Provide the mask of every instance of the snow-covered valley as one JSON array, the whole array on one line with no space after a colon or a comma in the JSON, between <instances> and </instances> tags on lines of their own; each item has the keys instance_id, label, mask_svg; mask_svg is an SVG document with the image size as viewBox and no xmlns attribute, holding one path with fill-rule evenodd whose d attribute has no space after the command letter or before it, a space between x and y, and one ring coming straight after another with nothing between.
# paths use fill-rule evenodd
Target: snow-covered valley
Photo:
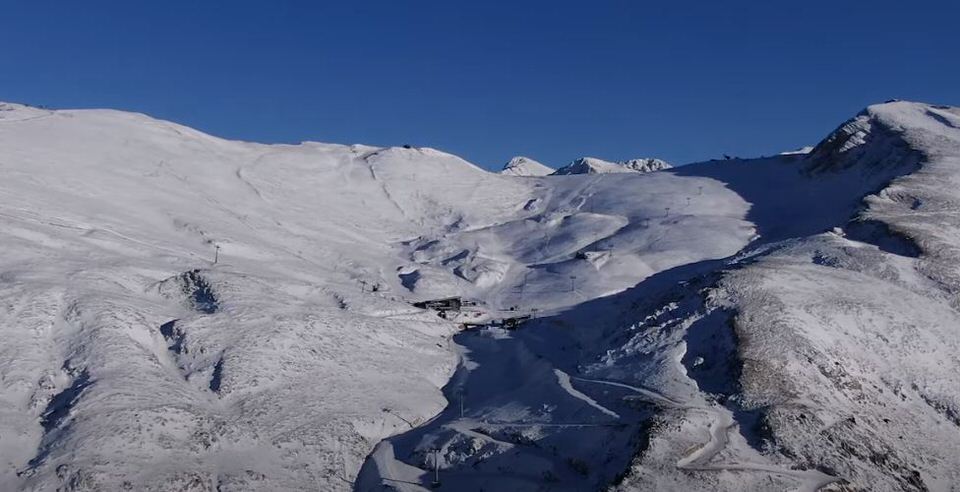
<instances>
[{"instance_id":1,"label":"snow-covered valley","mask_svg":"<svg viewBox=\"0 0 960 492\"><path fill-rule=\"evenodd\" d=\"M755 159L712 161L671 168L657 159L593 163L590 171L559 174L531 159L517 158L499 175L437 150L320 144L268 145L224 140L144 115L103 110L49 110L0 103L0 481L2 490L426 490L439 474L439 490L953 490L960 488L960 234L960 109L894 101L866 109L811 150ZM445 319L410 303L452 296L476 303ZM494 319L531 316L514 331L493 325Z\"/></svg>"}]
</instances>

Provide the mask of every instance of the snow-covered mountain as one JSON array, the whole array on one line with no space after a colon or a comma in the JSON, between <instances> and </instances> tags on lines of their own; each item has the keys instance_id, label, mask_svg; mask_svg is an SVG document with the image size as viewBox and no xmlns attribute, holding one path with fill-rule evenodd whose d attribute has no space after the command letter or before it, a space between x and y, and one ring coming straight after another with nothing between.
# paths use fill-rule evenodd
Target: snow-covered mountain
<instances>
[{"instance_id":1,"label":"snow-covered mountain","mask_svg":"<svg viewBox=\"0 0 960 492\"><path fill-rule=\"evenodd\" d=\"M569 164L556 170L553 174L558 175L591 174L638 172L645 173L671 168L672 166L663 160L652 158L646 158L632 159L624 161L612 162L590 157L583 157L575 160Z\"/></svg>"},{"instance_id":2,"label":"snow-covered mountain","mask_svg":"<svg viewBox=\"0 0 960 492\"><path fill-rule=\"evenodd\" d=\"M439 467L441 490L818 490L953 490L960 481L956 458L960 449L960 302L960 219L954 194L960 177L960 109L897 101L868 108L807 153L693 164L660 172L599 172L523 179L487 172L440 150L318 144L266 145L224 140L144 115L102 110L51 111L11 104L0 105L0 480L1 490L425 490ZM477 302L459 317L444 319L410 302L459 295ZM519 314L535 317L514 331L488 325L460 332L462 322L482 324Z\"/></svg>"},{"instance_id":3,"label":"snow-covered mountain","mask_svg":"<svg viewBox=\"0 0 960 492\"><path fill-rule=\"evenodd\" d=\"M545 176L553 173L555 170L537 161L527 157L521 156L515 156L501 169L501 174L516 176Z\"/></svg>"},{"instance_id":4,"label":"snow-covered mountain","mask_svg":"<svg viewBox=\"0 0 960 492\"><path fill-rule=\"evenodd\" d=\"M671 168L672 166L665 161L653 158L643 158L614 162L607 161L591 157L578 158L567 165L555 170L532 159L522 156L518 156L511 159L501 170L501 174L516 176L533 176L616 173L636 172L645 173Z\"/></svg>"},{"instance_id":5,"label":"snow-covered mountain","mask_svg":"<svg viewBox=\"0 0 960 492\"><path fill-rule=\"evenodd\" d=\"M660 159L652 158L640 158L638 159L630 159L625 161L621 161L617 163L625 168L639 172L651 172L671 168L672 166L668 163Z\"/></svg>"}]
</instances>

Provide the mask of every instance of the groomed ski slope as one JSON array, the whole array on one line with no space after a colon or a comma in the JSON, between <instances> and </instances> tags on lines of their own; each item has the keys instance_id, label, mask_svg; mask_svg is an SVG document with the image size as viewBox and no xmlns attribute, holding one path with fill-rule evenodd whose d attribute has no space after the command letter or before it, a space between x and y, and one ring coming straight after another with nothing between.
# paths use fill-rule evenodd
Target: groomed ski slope
<instances>
[{"instance_id":1,"label":"groomed ski slope","mask_svg":"<svg viewBox=\"0 0 960 492\"><path fill-rule=\"evenodd\" d=\"M957 443L956 350L953 249L956 230L949 204L957 151L957 110L909 103L875 106L807 154L697 164L660 172L536 177L494 175L439 150L317 144L267 145L227 141L142 115L109 111L49 111L11 104L0 106L0 331L0 489L256 490L273 489L371 490L430 486L433 449L439 449L442 487L451 490L621 487L696 490L777 490L870 483L877 490L949 487L957 478L948 463ZM477 299L484 313L535 313L539 318L515 332L487 329L455 335L457 325L410 306L408 302L451 295ZM881 394L856 394L852 380L886 389ZM875 337L878 322L893 334L909 323L912 335ZM940 431L895 437L917 423ZM877 311L895 299L911 299L894 309Z\"/></svg>"}]
</instances>

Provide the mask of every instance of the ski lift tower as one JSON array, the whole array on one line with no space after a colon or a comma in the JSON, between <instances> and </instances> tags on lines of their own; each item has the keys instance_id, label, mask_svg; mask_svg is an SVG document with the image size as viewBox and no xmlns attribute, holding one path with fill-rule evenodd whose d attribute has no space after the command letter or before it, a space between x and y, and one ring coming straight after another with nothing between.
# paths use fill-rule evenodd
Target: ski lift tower
<instances>
[{"instance_id":1,"label":"ski lift tower","mask_svg":"<svg viewBox=\"0 0 960 492\"><path fill-rule=\"evenodd\" d=\"M439 480L439 448L432 449L433 453L434 469L435 472L434 479L431 483L431 488L438 488L441 486L441 482Z\"/></svg>"}]
</instances>

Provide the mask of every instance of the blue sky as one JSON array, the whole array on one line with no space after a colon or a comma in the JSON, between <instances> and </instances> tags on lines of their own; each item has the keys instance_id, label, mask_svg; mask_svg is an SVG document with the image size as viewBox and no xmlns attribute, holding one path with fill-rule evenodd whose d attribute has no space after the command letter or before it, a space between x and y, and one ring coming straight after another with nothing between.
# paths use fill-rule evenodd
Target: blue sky
<instances>
[{"instance_id":1,"label":"blue sky","mask_svg":"<svg viewBox=\"0 0 960 492\"><path fill-rule=\"evenodd\" d=\"M486 168L498 167L513 155L528 155L555 167L584 154L613 160L653 155L680 164L727 154L750 157L814 143L865 105L895 97L960 106L960 7L957 2L827 1L782 2L502 1L178 1L0 1L0 99L59 108L102 107L139 111L189 125L219 136L266 142L317 141L382 145L411 144L443 148Z\"/></svg>"}]
</instances>

